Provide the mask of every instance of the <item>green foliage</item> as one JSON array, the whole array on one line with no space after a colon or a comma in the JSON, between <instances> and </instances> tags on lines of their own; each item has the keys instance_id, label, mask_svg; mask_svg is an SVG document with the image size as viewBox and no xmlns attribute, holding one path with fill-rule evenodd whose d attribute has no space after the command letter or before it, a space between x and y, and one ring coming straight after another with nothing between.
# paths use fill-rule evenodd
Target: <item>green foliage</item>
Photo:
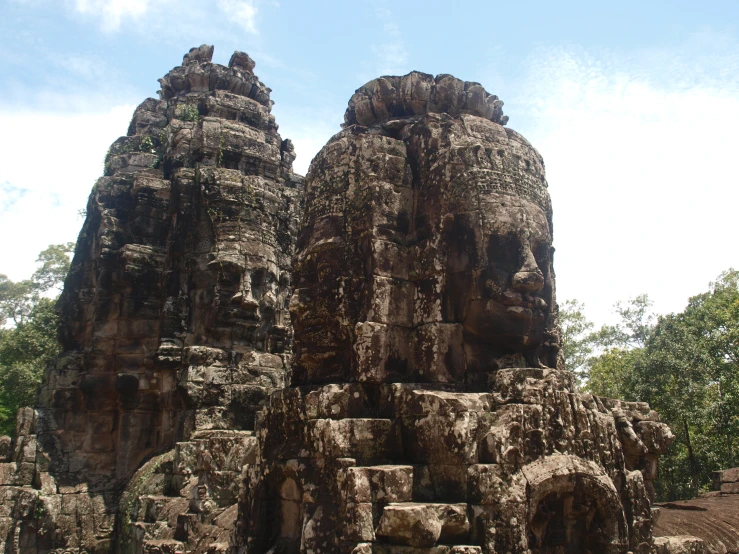
<instances>
[{"instance_id":1,"label":"green foliage","mask_svg":"<svg viewBox=\"0 0 739 554\"><path fill-rule=\"evenodd\" d=\"M589 379L585 388L598 395L648 402L671 428L677 437L666 456L662 456L660 475L655 485L659 500L671 500L690 497L709 487L712 471L737 466L735 447L739 434L739 272L730 269L711 284L708 291L692 298L683 312L659 317L656 321L650 310L652 304L644 294L616 307L622 321L614 326L606 326L587 336L587 347L596 355L588 355L582 348L576 354L587 358L584 363ZM580 305L575 302L563 305L565 309ZM584 317L581 309L578 317Z\"/></svg>"},{"instance_id":2,"label":"green foliage","mask_svg":"<svg viewBox=\"0 0 739 554\"><path fill-rule=\"evenodd\" d=\"M190 104L184 105L179 105L176 110L175 116L179 119L184 121L195 122L199 119L199 112L197 107Z\"/></svg>"},{"instance_id":3,"label":"green foliage","mask_svg":"<svg viewBox=\"0 0 739 554\"><path fill-rule=\"evenodd\" d=\"M39 291L45 292L57 286L63 282L69 270L71 262L70 257L74 250L75 245L72 241L64 244L51 245L39 254L37 261L43 265L34 272L31 280Z\"/></svg>"},{"instance_id":4,"label":"green foliage","mask_svg":"<svg viewBox=\"0 0 739 554\"><path fill-rule=\"evenodd\" d=\"M147 135L141 139L139 147L141 152L156 154L157 152L151 137Z\"/></svg>"},{"instance_id":5,"label":"green foliage","mask_svg":"<svg viewBox=\"0 0 739 554\"><path fill-rule=\"evenodd\" d=\"M567 369L573 371L582 384L587 378L587 362L593 352L592 328L593 324L584 315L584 304L576 300L567 300L560 306L559 319L562 332L562 347Z\"/></svg>"},{"instance_id":6,"label":"green foliage","mask_svg":"<svg viewBox=\"0 0 739 554\"><path fill-rule=\"evenodd\" d=\"M37 292L31 280L26 280L18 282L13 282L4 275L0 274L0 325L5 325L10 319L16 324L22 324L30 313L37 296Z\"/></svg>"},{"instance_id":7,"label":"green foliage","mask_svg":"<svg viewBox=\"0 0 739 554\"><path fill-rule=\"evenodd\" d=\"M21 407L34 404L36 391L45 367L61 350L57 337L58 319L54 309L55 301L45 295L61 285L69 269L70 263L69 254L73 251L74 243L50 246L39 255L37 262L41 264L30 280L15 282L0 274L0 372L0 434L13 435L16 411ZM14 325L8 326L11 321Z\"/></svg>"},{"instance_id":8,"label":"green foliage","mask_svg":"<svg viewBox=\"0 0 739 554\"><path fill-rule=\"evenodd\" d=\"M35 305L39 302L41 295L60 285L68 273L70 265L69 254L73 252L74 242L65 244L51 245L39 254L37 262L42 264L34 273L31 279L15 282L11 281L6 275L0 274L0 326L4 326L10 320L17 325L24 323Z\"/></svg>"},{"instance_id":9,"label":"green foliage","mask_svg":"<svg viewBox=\"0 0 739 554\"><path fill-rule=\"evenodd\" d=\"M644 294L631 299L627 302L618 302L614 307L621 320L617 325L605 325L596 331L592 330L594 326L584 314L585 305L577 300L567 300L560 306L559 317L562 333L562 346L566 367L575 373L581 387L588 388L594 366L602 356L607 356L601 362L612 365L615 361L615 353L608 353L612 350L624 351L643 346L653 325L654 317L651 311L652 301ZM598 378L603 379L602 368L595 371L602 371Z\"/></svg>"},{"instance_id":10,"label":"green foliage","mask_svg":"<svg viewBox=\"0 0 739 554\"><path fill-rule=\"evenodd\" d=\"M634 349L612 348L589 360L589 380L587 384L587 389L601 396L612 398L621 398L634 397L631 390L633 386L635 365L642 362L643 349L638 348Z\"/></svg>"}]
</instances>

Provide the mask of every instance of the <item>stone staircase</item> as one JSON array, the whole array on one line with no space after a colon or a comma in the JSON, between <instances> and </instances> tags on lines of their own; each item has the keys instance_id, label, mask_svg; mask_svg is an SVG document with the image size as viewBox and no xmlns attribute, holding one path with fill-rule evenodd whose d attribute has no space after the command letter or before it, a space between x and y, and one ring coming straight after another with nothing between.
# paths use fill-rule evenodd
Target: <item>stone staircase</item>
<instances>
[{"instance_id":1,"label":"stone staircase","mask_svg":"<svg viewBox=\"0 0 739 554\"><path fill-rule=\"evenodd\" d=\"M349 467L343 470L339 478L342 482L342 499L347 521L353 522L345 527L343 540L350 542L360 542L357 553L394 553L437 554L453 553L464 554L481 553L480 546L447 546L443 543L455 544L470 538L470 523L467 504L433 503L414 502L413 491L414 467L409 465L389 465L382 465Z\"/></svg>"},{"instance_id":2,"label":"stone staircase","mask_svg":"<svg viewBox=\"0 0 739 554\"><path fill-rule=\"evenodd\" d=\"M218 553L226 551L237 514L238 491L243 468L255 460L256 438L253 431L209 430L195 432L190 441L177 443L174 449L147 462L135 475L123 495L120 512L122 536L122 554Z\"/></svg>"}]
</instances>

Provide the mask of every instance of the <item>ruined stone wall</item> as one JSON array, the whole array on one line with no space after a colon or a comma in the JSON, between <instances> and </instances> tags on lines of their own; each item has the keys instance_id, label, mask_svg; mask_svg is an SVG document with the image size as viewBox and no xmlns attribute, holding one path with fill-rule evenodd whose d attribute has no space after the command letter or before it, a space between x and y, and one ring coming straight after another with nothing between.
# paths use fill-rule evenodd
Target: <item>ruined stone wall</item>
<instances>
[{"instance_id":1,"label":"ruined stone wall","mask_svg":"<svg viewBox=\"0 0 739 554\"><path fill-rule=\"evenodd\" d=\"M45 374L36 409L23 414L13 460L3 466L8 474L0 483L10 505L16 484L33 487L39 492L33 508L21 514L0 514L0 539L7 551L46 552L62 546L65 551L111 552L113 532L133 534L138 549L145 538L160 538L161 532L147 529L144 515L136 533L127 527L135 526L139 499L127 503L125 517L116 521L121 493L144 460L179 446L178 455L204 443L241 454L251 445L255 414L270 391L288 383L292 336L287 305L290 292L290 264L302 200L302 178L292 173L293 146L278 134L268 90L253 73L254 63L245 53L235 52L227 68L211 62L213 47L204 46L192 51L161 80L160 99L147 99L135 111L127 134L112 145L105 160L105 174L95 185L61 300L63 353ZM180 456L183 462L153 484L139 474L134 487L185 499L184 513L191 508L212 519L235 500L241 461L205 469L192 457Z\"/></svg>"}]
</instances>

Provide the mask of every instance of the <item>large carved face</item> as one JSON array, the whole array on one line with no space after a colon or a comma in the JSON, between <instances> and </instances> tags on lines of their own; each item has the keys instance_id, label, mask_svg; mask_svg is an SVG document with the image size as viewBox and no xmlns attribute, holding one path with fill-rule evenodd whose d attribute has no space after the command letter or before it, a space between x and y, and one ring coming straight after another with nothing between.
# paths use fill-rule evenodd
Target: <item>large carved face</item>
<instances>
[{"instance_id":1,"label":"large carved face","mask_svg":"<svg viewBox=\"0 0 739 554\"><path fill-rule=\"evenodd\" d=\"M541 342L552 305L552 278L551 263L552 239L547 215L537 204L515 195L486 191L484 185L467 183L477 189L477 194L468 196L472 201L461 201L456 207L454 218L446 233L449 242L448 269L448 290L457 319L463 323L465 331L485 341L505 347L514 346L535 346ZM478 221L478 228L467 227L474 221Z\"/></svg>"}]
</instances>

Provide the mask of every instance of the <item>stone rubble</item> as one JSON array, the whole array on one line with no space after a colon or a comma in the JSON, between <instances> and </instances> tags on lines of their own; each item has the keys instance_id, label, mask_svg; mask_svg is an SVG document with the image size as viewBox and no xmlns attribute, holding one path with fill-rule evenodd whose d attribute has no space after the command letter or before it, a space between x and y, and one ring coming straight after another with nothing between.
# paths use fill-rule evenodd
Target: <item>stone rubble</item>
<instances>
[{"instance_id":1,"label":"stone rubble","mask_svg":"<svg viewBox=\"0 0 739 554\"><path fill-rule=\"evenodd\" d=\"M148 99L137 108L127 134L110 147L103 176L95 186L61 301L63 354L47 369L35 409L20 410L15 440L0 439L0 552L37 554L334 553L359 554L446 554L705 553L703 542L691 537L653 538L653 486L659 458L675 437L648 406L580 394L563 364L552 261L552 211L541 155L519 134L504 126L503 103L479 84L416 72L369 81L350 99L343 126L314 159L306 180L292 173L293 146L278 135L267 87L253 74L254 62L246 53L235 51L227 67L212 63L212 45L192 49L161 81L160 100Z\"/></svg>"}]
</instances>

